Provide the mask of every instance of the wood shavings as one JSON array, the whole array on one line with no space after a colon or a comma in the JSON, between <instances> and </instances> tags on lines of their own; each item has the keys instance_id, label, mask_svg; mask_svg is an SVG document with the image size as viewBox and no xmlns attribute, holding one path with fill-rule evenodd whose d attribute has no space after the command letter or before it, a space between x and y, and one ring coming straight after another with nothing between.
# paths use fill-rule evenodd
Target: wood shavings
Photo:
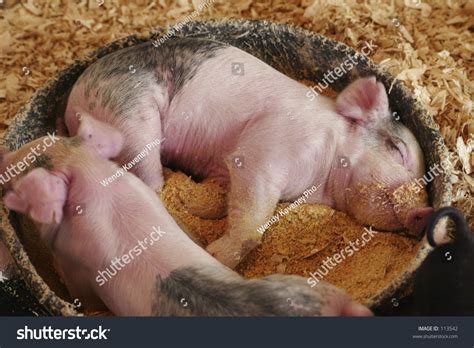
<instances>
[{"instance_id":1,"label":"wood shavings","mask_svg":"<svg viewBox=\"0 0 474 348\"><path fill-rule=\"evenodd\" d=\"M6 80L6 91L7 95L15 95L17 90L19 89L19 77L16 75L11 73L7 75Z\"/></svg>"},{"instance_id":2,"label":"wood shavings","mask_svg":"<svg viewBox=\"0 0 474 348\"><path fill-rule=\"evenodd\" d=\"M408 42L413 43L414 41L413 37L411 35L408 31L405 26L401 25L399 29L403 36Z\"/></svg>"},{"instance_id":3,"label":"wood shavings","mask_svg":"<svg viewBox=\"0 0 474 348\"><path fill-rule=\"evenodd\" d=\"M286 270L286 264L279 264L276 268L277 273L282 274L284 274Z\"/></svg>"},{"instance_id":4,"label":"wood shavings","mask_svg":"<svg viewBox=\"0 0 474 348\"><path fill-rule=\"evenodd\" d=\"M34 15L38 16L42 15L42 10L34 5L33 1L29 0L27 2L23 4L24 8Z\"/></svg>"},{"instance_id":5,"label":"wood shavings","mask_svg":"<svg viewBox=\"0 0 474 348\"><path fill-rule=\"evenodd\" d=\"M454 24L463 23L467 21L468 19L468 17L457 16L447 21L446 24Z\"/></svg>"},{"instance_id":6,"label":"wood shavings","mask_svg":"<svg viewBox=\"0 0 474 348\"><path fill-rule=\"evenodd\" d=\"M325 249L324 247L322 248L317 248L311 249L307 254L306 252L303 256L302 254L302 258L308 258L313 256Z\"/></svg>"},{"instance_id":7,"label":"wood shavings","mask_svg":"<svg viewBox=\"0 0 474 348\"><path fill-rule=\"evenodd\" d=\"M454 205L462 210L474 228L473 164L472 149L468 144L474 132L473 108L474 42L472 31L474 27L474 1L470 0L422 0L420 6L412 6L413 0L395 0L387 2L347 0L243 0L227 1L215 0L208 9L200 13L196 20L219 19L227 17L240 17L288 23L313 31L357 48L365 41L372 40L378 47L372 58L377 62L384 62L384 66L392 75L403 77L403 81L415 94L420 103L436 119L448 148L459 160L453 161ZM101 6L94 0L76 2L61 0L22 2L6 0L7 8L0 11L0 68L5 79L0 79L0 129L5 129L20 107L25 104L35 89L43 85L75 60L85 57L88 53L116 39L135 33L145 33L155 27L170 27L184 19L196 9L197 1L145 1L105 0ZM205 244L215 239L225 228L225 221L203 219L193 216L187 223L200 238L200 242ZM373 241L374 252L385 252L387 257L394 255L394 261L400 256L397 252L384 250L384 243L397 243L397 238L383 237L383 242ZM365 284L364 274L358 279L340 268L338 277L348 279L338 284L354 288L356 284ZM314 271L314 261L327 251L323 251L305 259L309 263L305 272ZM301 251L287 247L285 252L301 255L312 252L315 248L310 246ZM366 260L356 259L357 265L371 267L374 261L368 254ZM393 271L382 268L376 276L387 277ZM292 262L288 263L285 272L300 271ZM184 219L186 212L174 211L178 218ZM329 244L327 239L316 239L314 243ZM302 222L303 211L293 211ZM32 73L25 76L22 70L26 66ZM392 18L397 19L401 26L394 26ZM457 145L460 137L465 147ZM470 151L470 168L466 163ZM275 269L269 268L261 271L270 272ZM266 236L271 242L275 236ZM313 210L307 214L320 214ZM249 275L255 270L247 269ZM370 286L381 286L376 283Z\"/></svg>"},{"instance_id":8,"label":"wood shavings","mask_svg":"<svg viewBox=\"0 0 474 348\"><path fill-rule=\"evenodd\" d=\"M282 255L274 254L270 259L270 261L276 264L280 264L283 263L284 260L286 260L286 256Z\"/></svg>"},{"instance_id":9,"label":"wood shavings","mask_svg":"<svg viewBox=\"0 0 474 348\"><path fill-rule=\"evenodd\" d=\"M0 28L5 31L4 32L0 34L0 50L1 54L3 54L7 53L7 50L10 46L12 41L10 32L6 29L6 25L1 25Z\"/></svg>"},{"instance_id":10,"label":"wood shavings","mask_svg":"<svg viewBox=\"0 0 474 348\"><path fill-rule=\"evenodd\" d=\"M365 230L362 226L356 223L345 214L322 205L313 205L303 204L282 217L280 221L269 228L263 236L262 244L248 255L239 265L237 271L244 276L251 278L277 273L288 274L297 274L307 277L309 273L317 270L323 263L326 258L338 253L361 237ZM361 248L330 272L325 280L345 289L359 301L367 301L382 288L389 285L408 265L418 250L418 241L393 233L379 233L369 242L371 247ZM161 197L167 208L182 228L205 246L223 234L226 228L225 219L209 220L193 215L187 210L186 205L198 206L210 205L209 209L218 211L224 208L225 200L216 200L216 191L221 195L223 190L211 182L196 183L180 172L166 171L166 180ZM286 208L289 204L278 204L275 211ZM177 199L178 195L187 198L183 200Z\"/></svg>"},{"instance_id":11,"label":"wood shavings","mask_svg":"<svg viewBox=\"0 0 474 348\"><path fill-rule=\"evenodd\" d=\"M472 172L471 167L471 159L473 147L471 142L467 147L462 138L463 137L458 137L456 145L460 159L463 165L463 169L466 174L470 174Z\"/></svg>"}]
</instances>

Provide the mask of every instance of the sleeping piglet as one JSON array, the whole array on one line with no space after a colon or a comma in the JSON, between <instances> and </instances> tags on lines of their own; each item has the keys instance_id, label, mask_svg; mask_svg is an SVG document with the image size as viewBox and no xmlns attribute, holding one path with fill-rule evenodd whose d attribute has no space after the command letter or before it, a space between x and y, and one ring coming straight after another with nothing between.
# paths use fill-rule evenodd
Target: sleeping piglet
<instances>
[{"instance_id":1,"label":"sleeping piglet","mask_svg":"<svg viewBox=\"0 0 474 348\"><path fill-rule=\"evenodd\" d=\"M168 213L154 191L133 174L125 172L106 188L100 184L101 180L120 171L120 166L109 160L122 152L123 140L121 134L111 126L84 116L74 138L56 137L48 147L40 147L47 137L40 138L15 151L3 154L0 166L0 172L14 173L6 184L5 204L10 209L27 215L36 223L41 237L49 247L54 257L56 266L72 297L77 298L90 310L103 308L104 304L117 315L214 315L218 316L235 315L370 315L371 311L351 300L345 292L325 283L311 290L302 277L275 275L255 280L246 280L220 263L190 239L178 226Z\"/></svg>"},{"instance_id":2,"label":"sleeping piglet","mask_svg":"<svg viewBox=\"0 0 474 348\"><path fill-rule=\"evenodd\" d=\"M405 187L425 173L422 152L413 134L402 124L393 120L384 86L373 77L358 79L343 90L336 100L320 95L308 95L308 87L288 77L256 58L237 48L215 41L191 38L169 39L157 48L150 43L144 43L106 55L87 68L75 84L70 94L65 115L65 123L70 134L76 134L81 115L90 116L110 124L124 135L125 146L115 160L126 166L152 188L159 190L163 184L162 165L180 169L198 178L216 178L229 187L228 204L228 229L225 235L208 246L208 251L229 267L234 267L244 255L258 244L266 223L271 219L278 201L296 201L309 188L319 188L305 199L306 203L325 204L352 215L360 222L381 230L396 231L406 229L414 235L420 234L432 209L428 207L426 194L405 200ZM147 146L158 139L167 139L155 151L138 162L133 159Z\"/></svg>"}]
</instances>

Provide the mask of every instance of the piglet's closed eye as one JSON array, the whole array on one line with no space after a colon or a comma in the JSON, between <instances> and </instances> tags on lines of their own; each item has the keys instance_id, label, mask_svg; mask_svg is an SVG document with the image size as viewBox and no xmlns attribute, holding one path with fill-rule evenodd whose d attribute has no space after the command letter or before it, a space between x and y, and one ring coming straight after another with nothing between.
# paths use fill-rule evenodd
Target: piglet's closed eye
<instances>
[{"instance_id":1,"label":"piglet's closed eye","mask_svg":"<svg viewBox=\"0 0 474 348\"><path fill-rule=\"evenodd\" d=\"M113 127L103 122L99 121L88 115L81 115L80 125L77 134L85 143L95 149L99 156L105 159L114 158L118 156L122 149L124 141L120 132Z\"/></svg>"}]
</instances>

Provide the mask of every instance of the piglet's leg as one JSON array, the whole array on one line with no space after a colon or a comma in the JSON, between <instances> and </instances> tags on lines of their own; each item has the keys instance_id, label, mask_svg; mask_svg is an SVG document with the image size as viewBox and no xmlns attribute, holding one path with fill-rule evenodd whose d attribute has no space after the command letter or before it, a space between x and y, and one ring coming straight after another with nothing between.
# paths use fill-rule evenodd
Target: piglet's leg
<instances>
[{"instance_id":1,"label":"piglet's leg","mask_svg":"<svg viewBox=\"0 0 474 348\"><path fill-rule=\"evenodd\" d=\"M159 111L148 103L138 103L138 107L129 110L127 114L113 115L112 120L103 121L99 115L92 115L80 107L71 107L70 112L66 114L66 123L70 134L79 136L92 145L102 158L112 158L126 170L136 175L154 190L161 190L164 183L160 154L161 143L165 140L162 136L160 117ZM76 112L80 115L80 118L74 116ZM138 118L139 122L134 120Z\"/></svg>"},{"instance_id":2,"label":"piglet's leg","mask_svg":"<svg viewBox=\"0 0 474 348\"><path fill-rule=\"evenodd\" d=\"M271 173L272 169L269 162L262 158L252 156L260 151L250 151L240 159L237 155L230 155L227 166L230 174L230 190L228 198L228 228L226 233L207 247L207 251L228 267L234 268L244 256L258 245L265 230L264 224L270 220L276 205L280 197L283 184L277 175Z\"/></svg>"},{"instance_id":3,"label":"piglet's leg","mask_svg":"<svg viewBox=\"0 0 474 348\"><path fill-rule=\"evenodd\" d=\"M133 134L128 133L125 137L125 143L124 150L118 159L118 162L125 168L136 175L148 186L156 191L160 191L164 183L163 170L161 162L160 149L162 141L160 130L147 130L147 132L137 132Z\"/></svg>"},{"instance_id":4,"label":"piglet's leg","mask_svg":"<svg viewBox=\"0 0 474 348\"><path fill-rule=\"evenodd\" d=\"M159 111L145 104L135 110L135 117L140 117L140 122L133 123L129 122L125 122L120 128L124 136L125 141L123 150L117 160L125 168L136 175L151 188L156 191L160 191L164 183L160 152L162 144L166 140L163 136L161 126Z\"/></svg>"},{"instance_id":5,"label":"piglet's leg","mask_svg":"<svg viewBox=\"0 0 474 348\"><path fill-rule=\"evenodd\" d=\"M63 215L63 210L67 197L67 184L61 177L43 168L36 168L15 183L12 191L7 192L4 198L5 204L10 209L22 213L27 214L35 221L45 224L57 224L61 222Z\"/></svg>"}]
</instances>

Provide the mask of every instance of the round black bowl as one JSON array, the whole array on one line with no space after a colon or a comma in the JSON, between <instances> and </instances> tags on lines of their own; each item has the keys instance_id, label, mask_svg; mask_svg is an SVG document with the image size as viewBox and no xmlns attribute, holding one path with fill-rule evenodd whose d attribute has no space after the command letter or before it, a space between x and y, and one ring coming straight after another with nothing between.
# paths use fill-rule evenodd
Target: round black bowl
<instances>
[{"instance_id":1,"label":"round black bowl","mask_svg":"<svg viewBox=\"0 0 474 348\"><path fill-rule=\"evenodd\" d=\"M175 36L209 38L228 43L241 49L259 58L283 73L297 80L308 80L316 83L322 81L324 73L333 69L356 52L346 45L311 32L294 27L262 21L236 20L193 22L185 24ZM12 150L55 129L55 119L63 114L70 89L86 67L99 58L114 51L146 41L158 39L167 32L159 28L142 37L133 35L117 41L97 50L58 74L56 78L37 91L30 100L19 112L6 133L4 141L7 147ZM416 136L424 153L427 168L447 158L448 154L442 138L434 121L421 107L407 88L364 56L359 56L358 63L350 72L336 81L330 88L338 92L357 77L374 75L390 90L389 97L392 110L397 112L403 122ZM79 315L76 307L68 301L67 293L55 286L55 291L51 290L51 281L41 277L39 268L51 267L48 258L32 260L29 248L39 245L39 241L32 240L31 230L23 218L16 214L10 213L3 206L1 218L5 241L14 258L21 276L38 300L53 315ZM367 304L373 309L389 305L391 299L406 291L414 272L423 260L430 248L423 240L416 256L396 280L373 296ZM452 194L449 173L443 173L434 179L428 188L431 203L435 208L450 205Z\"/></svg>"}]
</instances>

